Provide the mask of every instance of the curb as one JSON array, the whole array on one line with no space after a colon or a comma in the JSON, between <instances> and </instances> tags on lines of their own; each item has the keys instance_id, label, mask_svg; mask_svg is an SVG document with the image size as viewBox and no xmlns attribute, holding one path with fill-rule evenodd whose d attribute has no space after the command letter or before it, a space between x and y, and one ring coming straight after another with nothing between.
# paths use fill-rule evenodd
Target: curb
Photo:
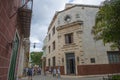
<instances>
[{"instance_id":1,"label":"curb","mask_svg":"<svg viewBox=\"0 0 120 80\"><path fill-rule=\"evenodd\" d=\"M61 75L61 77L68 78L81 78L79 77L83 78L82 77L86 78L99 77L104 77L108 75L92 75L80 76L73 76L65 75Z\"/></svg>"}]
</instances>

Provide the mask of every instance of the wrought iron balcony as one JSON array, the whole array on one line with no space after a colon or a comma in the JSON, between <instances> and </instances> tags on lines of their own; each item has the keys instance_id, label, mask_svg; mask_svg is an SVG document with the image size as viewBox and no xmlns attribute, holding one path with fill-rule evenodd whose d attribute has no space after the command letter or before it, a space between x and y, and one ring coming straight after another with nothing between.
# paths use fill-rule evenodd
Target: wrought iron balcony
<instances>
[{"instance_id":1,"label":"wrought iron balcony","mask_svg":"<svg viewBox=\"0 0 120 80\"><path fill-rule=\"evenodd\" d=\"M20 27L23 27L21 29L24 36L24 38L28 38L30 35L30 27L31 23L32 11L33 2L34 1L30 0L23 5L23 6L18 9L18 20Z\"/></svg>"}]
</instances>

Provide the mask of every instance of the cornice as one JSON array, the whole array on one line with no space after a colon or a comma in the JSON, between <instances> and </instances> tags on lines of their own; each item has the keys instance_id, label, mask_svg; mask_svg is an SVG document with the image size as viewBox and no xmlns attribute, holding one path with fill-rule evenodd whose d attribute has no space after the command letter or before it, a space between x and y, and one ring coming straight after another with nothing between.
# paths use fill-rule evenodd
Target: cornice
<instances>
[{"instance_id":1,"label":"cornice","mask_svg":"<svg viewBox=\"0 0 120 80\"><path fill-rule=\"evenodd\" d=\"M76 21L63 25L59 26L55 29L59 30L73 26L78 25L82 25L83 23L83 21Z\"/></svg>"},{"instance_id":2,"label":"cornice","mask_svg":"<svg viewBox=\"0 0 120 80\"><path fill-rule=\"evenodd\" d=\"M48 28L48 33L52 25L55 21L55 20L57 17L59 13L66 11L75 7L87 7L96 8L100 8L101 6L94 5L90 5L78 4L72 4L74 5L61 11L57 11L54 16Z\"/></svg>"}]
</instances>

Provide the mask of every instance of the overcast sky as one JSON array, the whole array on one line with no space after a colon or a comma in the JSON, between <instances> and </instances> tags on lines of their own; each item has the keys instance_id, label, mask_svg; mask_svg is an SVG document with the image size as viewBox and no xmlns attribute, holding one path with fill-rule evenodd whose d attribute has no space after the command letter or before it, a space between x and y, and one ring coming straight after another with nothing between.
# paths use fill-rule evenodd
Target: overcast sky
<instances>
[{"instance_id":1,"label":"overcast sky","mask_svg":"<svg viewBox=\"0 0 120 80\"><path fill-rule=\"evenodd\" d=\"M83 4L99 5L100 5L101 2L105 0L33 0L33 10L32 21L31 26L30 41L31 45L30 49L31 53L33 51L40 51L42 50L43 42L44 39L47 34L48 27L54 15L55 11L60 11L64 9L66 3L70 3ZM34 49L33 47L34 43L36 43L36 47Z\"/></svg>"}]
</instances>

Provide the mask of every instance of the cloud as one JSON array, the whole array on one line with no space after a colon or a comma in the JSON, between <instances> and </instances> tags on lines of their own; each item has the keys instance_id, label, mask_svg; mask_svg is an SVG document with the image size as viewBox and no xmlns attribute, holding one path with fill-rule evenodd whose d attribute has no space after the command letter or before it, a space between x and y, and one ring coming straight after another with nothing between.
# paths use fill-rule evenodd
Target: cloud
<instances>
[{"instance_id":1,"label":"cloud","mask_svg":"<svg viewBox=\"0 0 120 80\"><path fill-rule=\"evenodd\" d=\"M35 47L37 48L35 50L39 51L37 50L39 50L40 52L43 45L43 43L42 43L44 39L47 34L48 27L51 21L51 20L53 17L56 11L64 9L65 3L69 2L66 0L59 0L61 1L57 0L48 0L50 1L46 0L32 0L34 1L33 4L33 8L32 21L31 28L31 32L30 36L31 46L30 50L32 51L35 49L33 48L32 47L34 43L39 43L35 45L40 45Z\"/></svg>"},{"instance_id":2,"label":"cloud","mask_svg":"<svg viewBox=\"0 0 120 80\"><path fill-rule=\"evenodd\" d=\"M83 4L87 4L94 5L100 5L102 1L106 1L104 0L75 0L71 3Z\"/></svg>"},{"instance_id":3,"label":"cloud","mask_svg":"<svg viewBox=\"0 0 120 80\"><path fill-rule=\"evenodd\" d=\"M37 48L35 48L31 47L31 51L29 52L38 52L42 51L42 48L41 47Z\"/></svg>"},{"instance_id":4,"label":"cloud","mask_svg":"<svg viewBox=\"0 0 120 80\"><path fill-rule=\"evenodd\" d=\"M75 0L69 0L69 2L73 2Z\"/></svg>"},{"instance_id":5,"label":"cloud","mask_svg":"<svg viewBox=\"0 0 120 80\"><path fill-rule=\"evenodd\" d=\"M47 26L53 16L56 10L61 10L59 9L63 8L64 4L68 1L64 0L59 0L61 1L57 0L48 0L50 1L46 0L34 0L33 9L33 19L32 24L37 24L35 23L43 24L47 24Z\"/></svg>"}]
</instances>

